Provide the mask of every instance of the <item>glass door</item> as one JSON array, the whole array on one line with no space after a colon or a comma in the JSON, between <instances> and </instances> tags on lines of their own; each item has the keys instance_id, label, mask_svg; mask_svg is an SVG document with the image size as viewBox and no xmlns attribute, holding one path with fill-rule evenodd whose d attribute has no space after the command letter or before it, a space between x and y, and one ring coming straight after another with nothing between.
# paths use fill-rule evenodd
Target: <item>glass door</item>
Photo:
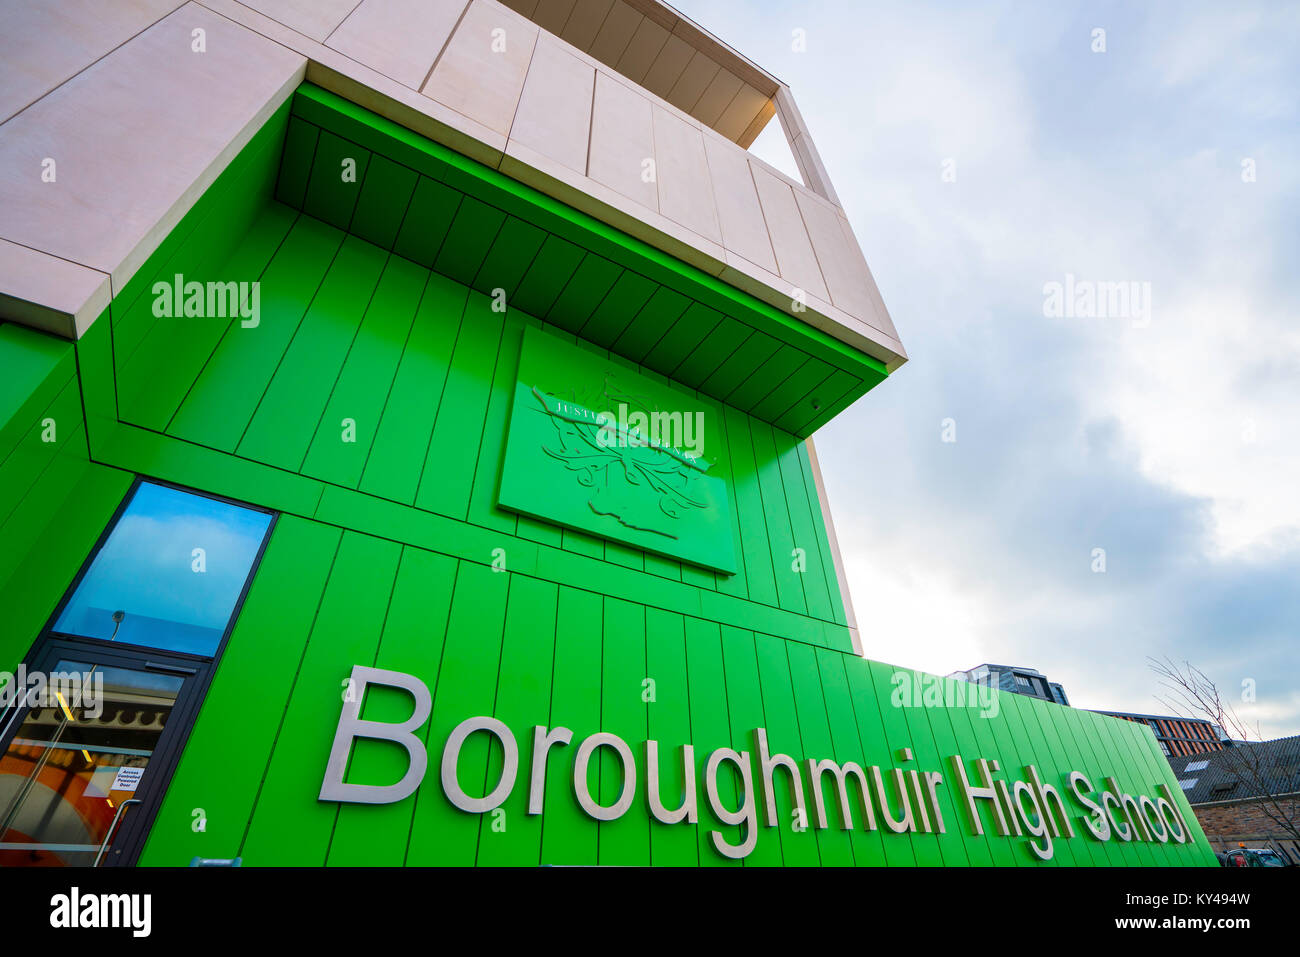
<instances>
[{"instance_id":1,"label":"glass door","mask_svg":"<svg viewBox=\"0 0 1300 957\"><path fill-rule=\"evenodd\" d=\"M10 707L0 714L0 866L113 866L134 862L176 759L208 664L157 652L97 648L83 643L49 641L31 670L15 674Z\"/></svg>"}]
</instances>

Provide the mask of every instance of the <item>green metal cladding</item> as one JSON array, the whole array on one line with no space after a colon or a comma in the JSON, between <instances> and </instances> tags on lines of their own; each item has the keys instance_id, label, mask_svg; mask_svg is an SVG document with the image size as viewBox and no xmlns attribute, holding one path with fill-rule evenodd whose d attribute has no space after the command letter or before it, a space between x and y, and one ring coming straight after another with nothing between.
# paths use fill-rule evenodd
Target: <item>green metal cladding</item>
<instances>
[{"instance_id":1,"label":"green metal cladding","mask_svg":"<svg viewBox=\"0 0 1300 957\"><path fill-rule=\"evenodd\" d=\"M713 849L710 830L737 841L741 826L721 824L704 799L705 760L716 747L753 752L753 728L765 728L772 749L795 757L939 771L944 834L857 827L799 828L788 788L777 792L779 826L762 828L745 865L1131 865L1216 863L1150 731L1134 724L1003 693L992 717L968 706L895 706L902 671L855 655L804 437L884 378L880 364L682 263L323 91L305 86L265 125L77 344L0 323L0 670L21 662L138 473L282 512L139 862L183 866L193 857L243 858L245 865L624 864L740 866ZM723 506L734 575L583 529L501 508L498 497L524 336L541 330L707 412L725 457ZM1162 784L1191 832L1187 844L1093 839L1073 804L1074 839L1057 839L1052 860L1040 863L1023 835L1000 835L987 814L977 835L949 758L1000 760L1003 780L1023 780L1029 764L1064 794L1071 770L1155 798ZM417 675L433 694L432 714L420 731L430 770L412 797L385 805L317 801L347 678L354 664ZM664 802L674 807L685 785L678 745L694 745L700 821L669 825L652 820L641 765L637 800L617 821L593 821L576 802L570 768L577 741L600 730L621 736L644 763L643 741L660 741ZM497 814L466 814L446 800L437 777L443 742L456 725L474 715L496 716L521 742L520 778ZM155 316L154 284L183 280L260 281L257 319ZM553 755L542 815L527 814L529 747L534 725L572 728L575 744ZM402 776L408 756L390 742L358 741L347 780L384 785ZM469 794L482 794L501 773L502 748L477 734L462 748L457 779ZM411 713L408 697L377 686L365 697L363 718L398 722ZM617 760L605 747L591 764L592 795L611 805L620 790ZM721 799L735 808L738 778L720 776ZM928 678L950 696L971 686ZM858 623L871 642L871 610ZM356 441L340 440L349 419ZM355 180L338 176L351 159Z\"/></svg>"}]
</instances>

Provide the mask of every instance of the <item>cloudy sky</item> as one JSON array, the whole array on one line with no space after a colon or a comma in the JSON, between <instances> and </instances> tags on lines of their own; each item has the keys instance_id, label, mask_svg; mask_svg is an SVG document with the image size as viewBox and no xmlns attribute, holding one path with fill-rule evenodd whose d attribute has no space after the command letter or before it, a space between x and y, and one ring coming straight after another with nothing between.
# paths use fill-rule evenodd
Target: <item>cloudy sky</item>
<instances>
[{"instance_id":1,"label":"cloudy sky","mask_svg":"<svg viewBox=\"0 0 1300 957\"><path fill-rule=\"evenodd\" d=\"M1167 713L1145 657L1167 655L1202 667L1266 737L1300 733L1300 171L1300 7L1278 3L945 3L829 0L674 0L677 7L791 85L911 358L907 365L816 436L865 645L870 657L942 673L988 661L1036 667L1063 685L1075 706ZM1135 282L1150 290L1149 307L1120 317L1047 316L1044 287L1079 282ZM792 51L794 30L805 30L807 52ZM951 418L956 441L943 442L943 420ZM1255 703L1243 702L1243 682L1253 682Z\"/></svg>"}]
</instances>

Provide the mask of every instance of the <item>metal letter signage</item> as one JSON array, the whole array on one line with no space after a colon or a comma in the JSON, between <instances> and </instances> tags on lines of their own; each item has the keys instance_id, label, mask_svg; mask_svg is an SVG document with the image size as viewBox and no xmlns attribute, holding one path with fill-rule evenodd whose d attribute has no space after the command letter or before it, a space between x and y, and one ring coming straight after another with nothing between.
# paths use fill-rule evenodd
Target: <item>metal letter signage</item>
<instances>
[{"instance_id":1,"label":"metal letter signage","mask_svg":"<svg viewBox=\"0 0 1300 957\"><path fill-rule=\"evenodd\" d=\"M729 858L743 858L753 851L763 826L778 826L774 798L778 778L787 779L794 807L804 815L803 763L807 770L819 830L829 827L831 819L821 789L828 772L836 785L841 829L877 831L878 821L886 834L947 833L937 789L945 785L943 773L810 758L800 761L789 755L770 753L766 729L754 728L752 753L718 747L705 760L704 784L710 810L719 825L709 832L715 850ZM968 761L958 754L949 756L951 779L970 834L983 835L987 824L1000 835L1024 837L1030 860L1052 860L1055 841L1076 838L1072 814L1092 840L1182 844L1197 839L1167 785L1157 784L1157 798L1125 793L1114 777L1104 777L1107 788L1098 795L1088 777L1074 770L1062 775L1059 787L1046 781L1033 764L1024 765L1022 780L995 779L1000 763L981 757ZM392 803L410 796L423 778L427 763L425 749L414 733L430 714L430 694L422 681L409 675L355 665L355 692L345 701L318 799L354 803ZM677 810L664 809L658 794L659 744L651 739L642 744L647 773L639 775L634 749L618 735L599 731L584 738L571 753L574 798L587 815L598 822L616 820L630 809L641 780L650 789L646 798L657 826L697 825L697 802L694 747L683 743L686 791ZM520 757L516 736L504 723L486 715L464 719L447 737L441 760L441 784L448 801L463 812L484 814L501 806L509 797L518 779ZM399 784L384 786L345 783L342 778L353 741L357 736L396 741L407 749L411 764ZM505 752L499 776L482 798L465 793L456 775L460 754L467 737L479 731L495 736ZM384 684L409 690L416 702L413 717L395 725L358 719L366 685ZM543 814L547 764L553 750L573 740L569 728L533 727L528 814ZM601 746L613 750L622 783L616 803L604 807L591 795L588 771L592 757ZM724 765L731 765L742 780L734 808L726 806L719 795L718 776ZM913 760L910 747L897 752L902 764ZM740 833L724 834L720 827L739 827ZM893 779L894 788L886 788L884 774ZM760 804L766 805L765 821L760 822ZM856 802L863 810L859 818L852 813ZM895 815L891 806L896 800L902 809Z\"/></svg>"}]
</instances>

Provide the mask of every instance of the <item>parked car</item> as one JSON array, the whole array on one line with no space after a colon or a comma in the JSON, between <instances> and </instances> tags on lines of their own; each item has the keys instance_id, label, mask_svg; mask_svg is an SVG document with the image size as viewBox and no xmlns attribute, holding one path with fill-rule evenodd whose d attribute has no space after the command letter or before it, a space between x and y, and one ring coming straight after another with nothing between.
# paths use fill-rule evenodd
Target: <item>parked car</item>
<instances>
[{"instance_id":1,"label":"parked car","mask_svg":"<svg viewBox=\"0 0 1300 957\"><path fill-rule=\"evenodd\" d=\"M1218 855L1223 866L1230 867L1288 867L1288 862L1274 850L1267 848L1248 848L1240 847Z\"/></svg>"}]
</instances>

